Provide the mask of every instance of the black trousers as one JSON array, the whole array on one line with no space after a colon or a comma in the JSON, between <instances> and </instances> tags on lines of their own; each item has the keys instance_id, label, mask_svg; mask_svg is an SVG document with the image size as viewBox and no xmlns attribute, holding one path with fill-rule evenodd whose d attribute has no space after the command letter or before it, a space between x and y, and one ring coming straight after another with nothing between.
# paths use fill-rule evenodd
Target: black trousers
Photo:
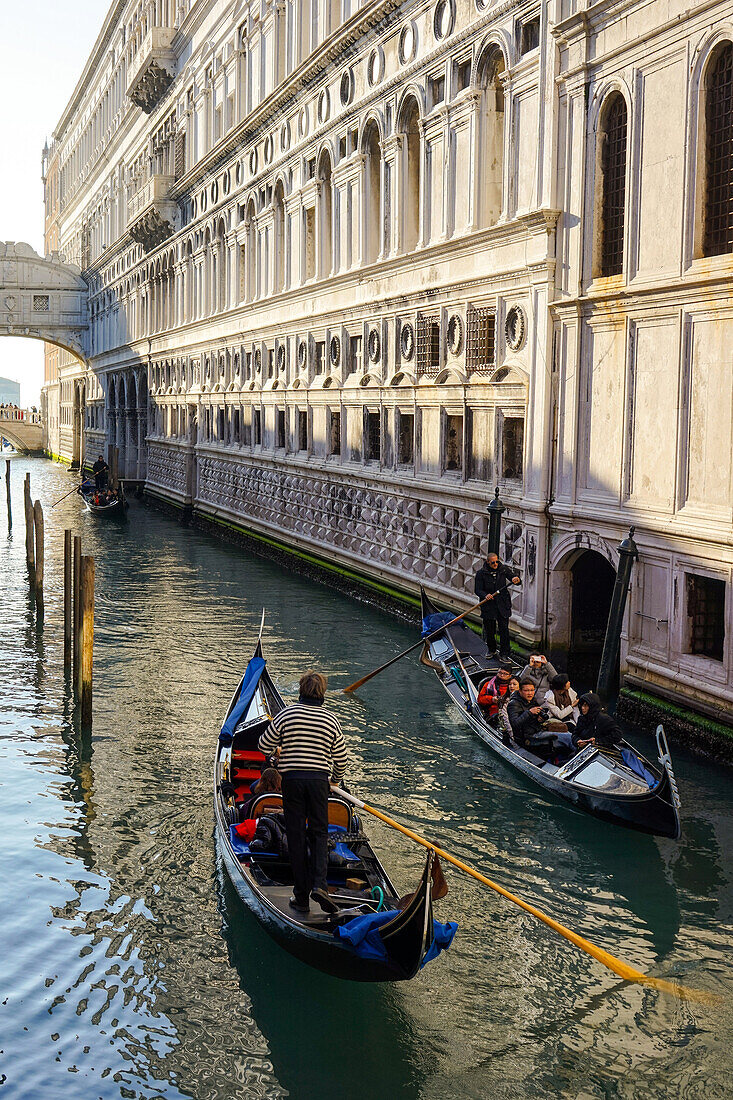
<instances>
[{"instance_id":1,"label":"black trousers","mask_svg":"<svg viewBox=\"0 0 733 1100\"><path fill-rule=\"evenodd\" d=\"M328 778L323 772L283 772L282 782L283 807L290 859L294 878L294 897L299 904L307 904L312 889L326 889L327 883L328 839L328 807L329 785Z\"/></svg>"},{"instance_id":2,"label":"black trousers","mask_svg":"<svg viewBox=\"0 0 733 1100\"><path fill-rule=\"evenodd\" d=\"M510 655L510 640L508 624L510 620L508 616L497 615L496 617L483 617L483 635L488 647L491 652L496 649L496 628L498 625L499 643L499 650L502 655Z\"/></svg>"}]
</instances>

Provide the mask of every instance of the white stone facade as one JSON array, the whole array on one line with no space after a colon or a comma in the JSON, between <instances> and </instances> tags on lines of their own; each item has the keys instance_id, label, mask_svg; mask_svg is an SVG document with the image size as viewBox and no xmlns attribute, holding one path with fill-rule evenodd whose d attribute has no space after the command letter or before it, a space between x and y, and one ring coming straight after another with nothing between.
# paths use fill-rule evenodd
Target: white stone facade
<instances>
[{"instance_id":1,"label":"white stone facade","mask_svg":"<svg viewBox=\"0 0 733 1100\"><path fill-rule=\"evenodd\" d=\"M502 548L524 577L513 624L526 642L545 637L558 649L583 647L588 552L615 564L615 546L633 523L640 552L622 657L630 677L714 711L733 701L731 571L733 530L730 251L711 256L704 213L707 80L733 22L733 3L596 5L554 2L290 0L232 3L119 0L113 7L46 159L47 203L62 253L83 269L90 288L91 335L84 366L65 358L47 392L60 424L49 449L73 456L73 420L86 419L86 454L117 444L124 473L164 499L269 534L413 591L418 582L466 601L485 546L488 503L498 483L506 507Z\"/></svg>"}]
</instances>

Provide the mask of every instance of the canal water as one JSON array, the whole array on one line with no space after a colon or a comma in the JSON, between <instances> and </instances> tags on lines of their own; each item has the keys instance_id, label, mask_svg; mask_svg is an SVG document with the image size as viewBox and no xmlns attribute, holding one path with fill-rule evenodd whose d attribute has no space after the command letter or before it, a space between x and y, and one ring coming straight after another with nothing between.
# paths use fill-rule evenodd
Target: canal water
<instances>
[{"instance_id":1,"label":"canal water","mask_svg":"<svg viewBox=\"0 0 733 1100\"><path fill-rule=\"evenodd\" d=\"M217 867L212 829L211 774L216 737L222 716L255 642L262 606L267 608L263 641L272 674L289 696L306 666L325 670L337 690L412 642L411 628L384 614L214 540L133 501L126 524L101 521L83 512L76 496L50 509L74 481L60 466L19 457L12 460L14 526L10 535L0 514L0 855L0 1092L10 1100L122 1098L353 1098L706 1097L730 1096L733 1071L733 799L730 772L675 754L683 808L683 836L679 843L639 836L581 815L525 785L469 734L418 661L404 660L353 697L331 695L349 741L351 787L584 935L642 970L714 992L723 999L715 1009L687 1003L621 981L545 927L475 882L446 867L451 891L436 913L460 925L452 948L407 985L361 986L323 976L281 952L245 911ZM94 726L90 736L77 732L62 665L62 531L69 525L97 561ZM47 516L46 618L39 631L29 599L25 572L21 482L26 469ZM413 887L423 862L421 850L375 821L368 827L399 890Z\"/></svg>"}]
</instances>

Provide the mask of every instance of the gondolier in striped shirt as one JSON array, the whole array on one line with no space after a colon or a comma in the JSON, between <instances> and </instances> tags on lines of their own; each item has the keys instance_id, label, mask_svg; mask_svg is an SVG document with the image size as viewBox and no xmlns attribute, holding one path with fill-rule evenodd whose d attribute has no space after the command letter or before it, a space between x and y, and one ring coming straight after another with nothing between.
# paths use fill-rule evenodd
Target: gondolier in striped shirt
<instances>
[{"instance_id":1,"label":"gondolier in striped shirt","mask_svg":"<svg viewBox=\"0 0 733 1100\"><path fill-rule=\"evenodd\" d=\"M290 904L298 912L308 912L310 896L328 913L338 909L329 896L327 890L329 780L337 784L344 776L347 763L346 747L339 721L323 704L327 683L326 676L309 671L300 678L300 699L277 714L259 740L259 748L267 757L279 751L278 768L282 775L283 806L290 859L294 878L294 889ZM306 842L310 843L310 860Z\"/></svg>"}]
</instances>

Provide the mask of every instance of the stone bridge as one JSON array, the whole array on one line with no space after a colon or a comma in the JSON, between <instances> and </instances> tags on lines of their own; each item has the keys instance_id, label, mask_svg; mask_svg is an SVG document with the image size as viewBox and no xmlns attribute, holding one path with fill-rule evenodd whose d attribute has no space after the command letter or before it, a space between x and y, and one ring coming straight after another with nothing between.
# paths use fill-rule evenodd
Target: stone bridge
<instances>
[{"instance_id":1,"label":"stone bridge","mask_svg":"<svg viewBox=\"0 0 733 1100\"><path fill-rule=\"evenodd\" d=\"M11 443L18 452L25 453L39 452L43 450L43 433L42 418L40 413L22 409L5 407L0 407L0 438L4 439Z\"/></svg>"},{"instance_id":2,"label":"stone bridge","mask_svg":"<svg viewBox=\"0 0 733 1100\"><path fill-rule=\"evenodd\" d=\"M61 256L55 252L44 258L38 255L30 245L20 242L0 242L0 335L24 336L50 342L66 348L82 360L86 362L89 327L88 304L88 288L78 267L65 263Z\"/></svg>"}]
</instances>

